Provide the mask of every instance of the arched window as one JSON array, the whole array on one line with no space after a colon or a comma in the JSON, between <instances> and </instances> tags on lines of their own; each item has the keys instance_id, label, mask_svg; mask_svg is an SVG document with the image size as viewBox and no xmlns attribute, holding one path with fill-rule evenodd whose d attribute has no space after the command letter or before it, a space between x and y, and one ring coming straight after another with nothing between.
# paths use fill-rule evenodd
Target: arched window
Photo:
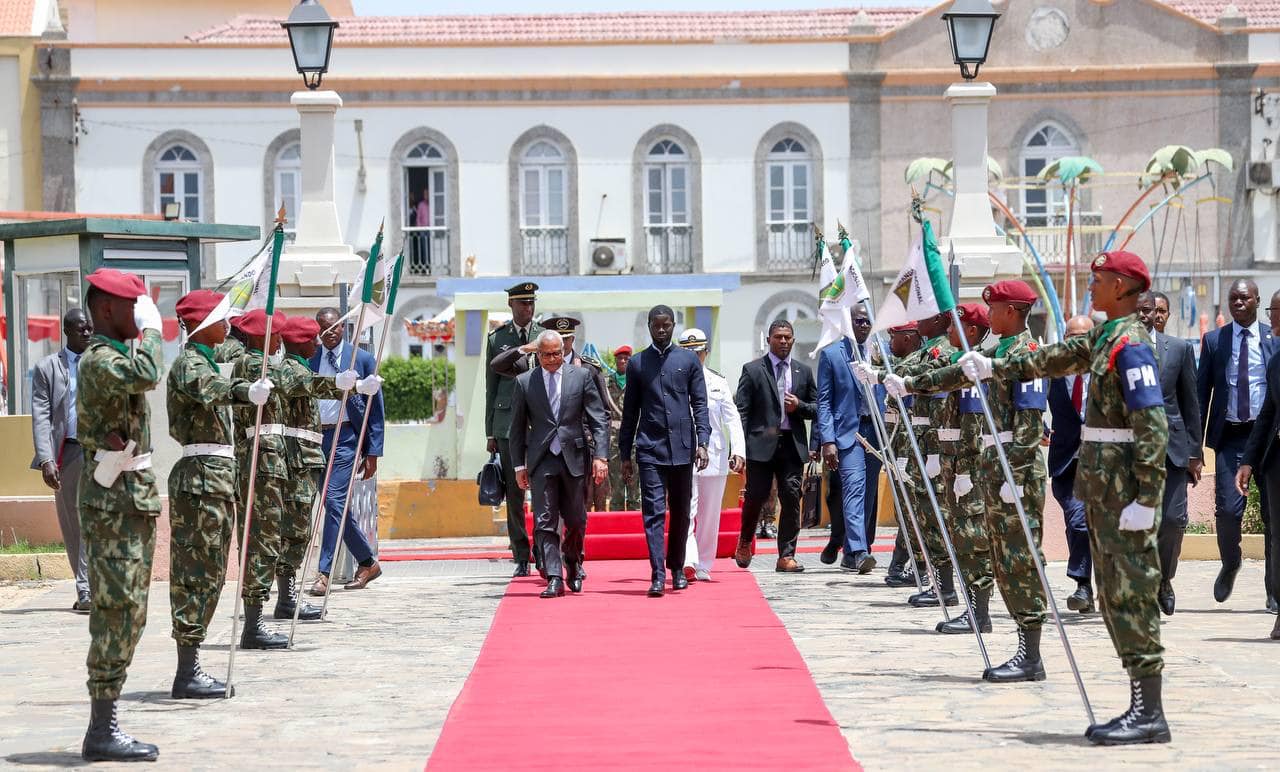
<instances>
[{"instance_id":1,"label":"arched window","mask_svg":"<svg viewBox=\"0 0 1280 772\"><path fill-rule=\"evenodd\" d=\"M566 151L559 143L548 139L536 139L525 147L519 158L519 225L521 244L521 272L534 275L560 275L570 273L569 240L570 211L570 166Z\"/></svg>"},{"instance_id":2,"label":"arched window","mask_svg":"<svg viewBox=\"0 0 1280 772\"><path fill-rule=\"evenodd\" d=\"M691 199L691 160L684 147L672 138L664 138L653 144L648 151L644 165L644 183L646 250L646 271L650 273L686 273L693 270Z\"/></svg>"},{"instance_id":3,"label":"arched window","mask_svg":"<svg viewBox=\"0 0 1280 772\"><path fill-rule=\"evenodd\" d=\"M1080 149L1075 139L1060 125L1050 122L1041 125L1032 132L1023 146L1020 161L1020 175L1029 183L1047 166L1059 158L1080 154ZM1021 191L1023 223L1029 227L1040 227L1055 224L1055 218L1065 217L1065 192L1061 186L1054 184L1044 185L1024 184Z\"/></svg>"},{"instance_id":4,"label":"arched window","mask_svg":"<svg viewBox=\"0 0 1280 772\"><path fill-rule=\"evenodd\" d=\"M286 216L285 233L291 237L295 234L300 211L301 195L301 157L300 144L295 142L287 145L278 152L274 160L274 189L277 201L269 202L274 208L284 205Z\"/></svg>"},{"instance_id":5,"label":"arched window","mask_svg":"<svg viewBox=\"0 0 1280 772\"><path fill-rule=\"evenodd\" d=\"M823 206L822 191L822 154L816 137L803 125L788 122L775 126L762 137L756 151L756 198L758 263L763 270L782 272L800 272L811 265L812 241L811 222L821 219Z\"/></svg>"},{"instance_id":6,"label":"arched window","mask_svg":"<svg viewBox=\"0 0 1280 772\"><path fill-rule=\"evenodd\" d=\"M193 150L184 144L172 144L160 152L155 164L155 212L164 214L167 206L173 204L179 204L179 217L193 221L200 221L204 214L202 190L202 161Z\"/></svg>"},{"instance_id":7,"label":"arched window","mask_svg":"<svg viewBox=\"0 0 1280 772\"><path fill-rule=\"evenodd\" d=\"M405 209L403 217L405 240L410 258L410 273L417 275L449 275L449 232L447 194L447 158L445 152L435 143L425 141L414 145L405 153L402 164L404 189L408 195L402 196Z\"/></svg>"}]
</instances>

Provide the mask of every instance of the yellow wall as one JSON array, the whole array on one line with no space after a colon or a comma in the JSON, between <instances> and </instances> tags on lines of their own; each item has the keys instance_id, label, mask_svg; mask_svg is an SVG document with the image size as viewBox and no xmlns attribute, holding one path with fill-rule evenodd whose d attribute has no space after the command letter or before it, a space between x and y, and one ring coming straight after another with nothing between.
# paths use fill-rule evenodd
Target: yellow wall
<instances>
[{"instance_id":1,"label":"yellow wall","mask_svg":"<svg viewBox=\"0 0 1280 772\"><path fill-rule=\"evenodd\" d=\"M18 74L19 90L14 105L19 110L21 117L21 138L24 157L21 165L23 200L14 208L30 210L42 210L42 165L39 92L31 82L35 57L37 40L33 38L0 38L0 57L16 57L18 61ZM7 101L0 105L0 109L12 109Z\"/></svg>"},{"instance_id":2,"label":"yellow wall","mask_svg":"<svg viewBox=\"0 0 1280 772\"><path fill-rule=\"evenodd\" d=\"M29 468L34 453L31 431L31 417L27 415L0 416L0 447L6 450L0 454L0 497L41 497L50 495L50 491L44 484L40 473Z\"/></svg>"}]
</instances>

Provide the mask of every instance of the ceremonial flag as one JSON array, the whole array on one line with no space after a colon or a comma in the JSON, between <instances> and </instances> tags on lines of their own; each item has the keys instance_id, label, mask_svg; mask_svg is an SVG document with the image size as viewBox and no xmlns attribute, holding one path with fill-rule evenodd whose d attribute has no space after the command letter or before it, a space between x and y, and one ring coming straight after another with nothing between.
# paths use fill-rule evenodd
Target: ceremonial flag
<instances>
[{"instance_id":1,"label":"ceremonial flag","mask_svg":"<svg viewBox=\"0 0 1280 772\"><path fill-rule=\"evenodd\" d=\"M947 272L940 255L930 221L924 220L921 235L913 244L904 267L891 286L877 316L872 332L877 332L914 321L918 321L950 310L956 305L947 279Z\"/></svg>"},{"instance_id":2,"label":"ceremonial flag","mask_svg":"<svg viewBox=\"0 0 1280 772\"><path fill-rule=\"evenodd\" d=\"M841 269L837 273L832 256L828 253L822 257L819 281L819 315L822 322L822 329L818 343L810 357L814 357L825 346L844 337L855 339L849 311L859 303L869 300L870 296L860 270L860 246L849 239L842 225L839 232L843 256Z\"/></svg>"},{"instance_id":3,"label":"ceremonial flag","mask_svg":"<svg viewBox=\"0 0 1280 772\"><path fill-rule=\"evenodd\" d=\"M264 251L256 257L237 274L223 282L223 286L231 284L221 301L189 336L216 323L236 317L258 308L264 308L269 315L273 313L276 277L284 238L283 230L278 228L273 234L270 251Z\"/></svg>"},{"instance_id":4,"label":"ceremonial flag","mask_svg":"<svg viewBox=\"0 0 1280 772\"><path fill-rule=\"evenodd\" d=\"M340 325L353 318L360 318L360 329L354 332L357 337L366 330L390 316L388 308L395 264L402 258L402 253L396 261L390 261L381 254L383 232L381 227L360 274L350 284L348 303L349 311L333 325Z\"/></svg>"}]
</instances>

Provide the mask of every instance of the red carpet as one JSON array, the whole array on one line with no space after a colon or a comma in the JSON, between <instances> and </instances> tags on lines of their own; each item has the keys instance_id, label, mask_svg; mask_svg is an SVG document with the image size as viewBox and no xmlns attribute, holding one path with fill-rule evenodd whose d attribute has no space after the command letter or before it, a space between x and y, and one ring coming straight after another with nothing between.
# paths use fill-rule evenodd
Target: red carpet
<instances>
[{"instance_id":1,"label":"red carpet","mask_svg":"<svg viewBox=\"0 0 1280 772\"><path fill-rule=\"evenodd\" d=\"M601 560L647 560L648 552L642 513L638 511L589 512L584 545L584 551L590 561ZM718 533L716 557L731 557L735 550L741 525L741 508L722 509ZM526 532L532 535L535 531L533 515L526 506ZM663 533L670 537L669 515Z\"/></svg>"},{"instance_id":2,"label":"red carpet","mask_svg":"<svg viewBox=\"0 0 1280 772\"><path fill-rule=\"evenodd\" d=\"M648 564L634 561L588 562L583 595L545 600L536 597L544 585L537 577L513 581L499 607L474 669L453 706L427 766L428 770L598 770L665 769L860 770L787 631L768 605L751 574L719 560L710 583L693 583L689 590L655 599L646 598Z\"/></svg>"}]
</instances>

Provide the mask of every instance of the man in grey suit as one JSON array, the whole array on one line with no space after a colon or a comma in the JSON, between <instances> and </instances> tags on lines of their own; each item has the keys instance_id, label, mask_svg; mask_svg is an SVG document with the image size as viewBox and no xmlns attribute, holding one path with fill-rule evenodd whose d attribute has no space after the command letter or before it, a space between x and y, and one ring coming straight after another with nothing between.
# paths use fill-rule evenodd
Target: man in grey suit
<instances>
[{"instance_id":1,"label":"man in grey suit","mask_svg":"<svg viewBox=\"0 0 1280 772\"><path fill-rule=\"evenodd\" d=\"M1202 424L1197 389L1197 368L1191 344L1184 340L1166 335L1162 330L1169 311L1168 297L1158 292L1145 292L1139 298L1137 313L1154 338L1155 350L1168 425L1168 440L1166 462L1166 479L1158 537L1158 549L1162 578L1158 594L1158 604L1165 615L1173 615L1175 608L1175 594L1172 587L1188 518L1187 484L1198 485L1203 467Z\"/></svg>"},{"instance_id":2,"label":"man in grey suit","mask_svg":"<svg viewBox=\"0 0 1280 772\"><path fill-rule=\"evenodd\" d=\"M65 345L62 350L39 361L34 368L32 378L32 429L35 452L31 467L41 471L45 484L54 491L57 514L69 562L75 575L77 598L73 610L88 613L91 607L86 554L81 538L77 499L79 480L83 463L82 451L77 438L76 403L77 372L80 356L87 349L94 331L92 323L81 308L71 308L63 317L62 328Z\"/></svg>"},{"instance_id":3,"label":"man in grey suit","mask_svg":"<svg viewBox=\"0 0 1280 772\"><path fill-rule=\"evenodd\" d=\"M589 471L597 485L608 473L608 418L592 375L587 369L564 362L563 342L558 332L546 330L537 337L538 367L517 377L513 391L509 439L516 480L522 490L532 490L536 550L542 556L542 566L548 583L540 598L563 597L566 568L570 591L581 592L583 548L587 518L586 497L587 456L593 455ZM595 442L591 446L583 434L584 425ZM563 545L559 531L564 528Z\"/></svg>"}]
</instances>

